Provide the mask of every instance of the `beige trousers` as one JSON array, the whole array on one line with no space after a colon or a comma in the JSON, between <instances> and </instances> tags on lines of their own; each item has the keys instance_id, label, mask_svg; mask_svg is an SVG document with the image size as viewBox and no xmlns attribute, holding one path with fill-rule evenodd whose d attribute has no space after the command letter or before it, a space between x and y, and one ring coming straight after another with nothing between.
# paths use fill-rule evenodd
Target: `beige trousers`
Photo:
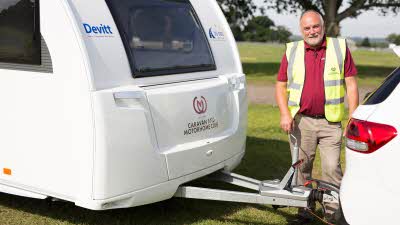
<instances>
[{"instance_id":1,"label":"beige trousers","mask_svg":"<svg viewBox=\"0 0 400 225\"><path fill-rule=\"evenodd\" d=\"M299 148L299 159L303 159L304 161L300 167L297 180L298 185L302 185L306 180L311 179L312 175L313 163L315 158L317 146L319 147L320 152L322 175L321 179L339 186L343 175L340 164L340 157L342 138L342 128L340 122L336 123L329 122L323 118L314 118L301 115L295 115L295 125L292 134L296 137ZM295 139L289 135L290 145L292 152ZM327 206L327 213L333 212L328 208L335 208L338 206Z\"/></svg>"}]
</instances>

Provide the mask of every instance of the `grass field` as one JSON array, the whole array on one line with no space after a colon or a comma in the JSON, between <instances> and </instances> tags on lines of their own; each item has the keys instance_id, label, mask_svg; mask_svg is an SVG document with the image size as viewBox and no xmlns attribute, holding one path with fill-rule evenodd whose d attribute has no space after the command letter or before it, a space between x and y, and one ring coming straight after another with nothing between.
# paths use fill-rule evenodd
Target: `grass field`
<instances>
[{"instance_id":1,"label":"grass field","mask_svg":"<svg viewBox=\"0 0 400 225\"><path fill-rule=\"evenodd\" d=\"M258 84L271 84L275 82L277 73L279 69L280 63L285 50L285 45L278 45L255 43L239 43L239 49L243 67L249 83ZM351 53L359 73L359 84L362 86L376 86L392 71L397 67L400 66L400 59L393 52L383 52L363 50L357 50Z\"/></svg>"},{"instance_id":2,"label":"grass field","mask_svg":"<svg viewBox=\"0 0 400 225\"><path fill-rule=\"evenodd\" d=\"M140 225L151 224L173 224L178 225L191 224L202 225L227 224L260 225L264 224L275 225L287 224L287 220L294 217L296 210L292 208L285 208L275 211L269 206L219 202L198 200L176 199L134 208L96 212L76 207L72 203L58 202L49 203L43 200L35 200L8 195L0 194L0 225L19 225L23 224L30 225L60 224L65 225L75 224L84 225L109 225L136 224ZM247 152L242 163L234 172L256 178L260 180L282 178L289 167L291 161L287 136L279 129L279 112L277 108L265 105L250 105L249 110L249 118ZM227 186L206 181L197 181L192 184L225 187ZM319 170L315 170L315 176L319 177ZM318 158L315 166L319 164ZM318 221L313 224L320 224Z\"/></svg>"}]
</instances>

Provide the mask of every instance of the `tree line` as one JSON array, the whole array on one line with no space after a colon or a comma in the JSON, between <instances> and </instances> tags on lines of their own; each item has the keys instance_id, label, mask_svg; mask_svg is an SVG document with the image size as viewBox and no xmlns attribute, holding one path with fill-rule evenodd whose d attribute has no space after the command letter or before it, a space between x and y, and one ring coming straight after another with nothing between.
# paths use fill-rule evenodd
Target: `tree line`
<instances>
[{"instance_id":1,"label":"tree line","mask_svg":"<svg viewBox=\"0 0 400 225\"><path fill-rule=\"evenodd\" d=\"M389 34L386 38L386 42L373 42L367 37L363 38L360 42L356 43L358 46L365 47L384 48L390 47L389 46L389 44L393 44L398 45L400 46L400 34L399 34L391 33L393 34Z\"/></svg>"},{"instance_id":2,"label":"tree line","mask_svg":"<svg viewBox=\"0 0 400 225\"><path fill-rule=\"evenodd\" d=\"M340 23L344 20L350 18L355 18L368 11L374 10L378 10L381 15L385 15L389 13L398 14L400 10L400 0L350 0L346 1L340 0L264 0L262 7L257 7L252 0L217 0L237 40L272 41L284 42L286 36L291 34L285 27L276 26L264 13L265 9L273 9L278 13L299 13L311 9L320 13L324 18L327 35L335 37L340 35ZM254 14L259 11L261 16L255 17Z\"/></svg>"}]
</instances>

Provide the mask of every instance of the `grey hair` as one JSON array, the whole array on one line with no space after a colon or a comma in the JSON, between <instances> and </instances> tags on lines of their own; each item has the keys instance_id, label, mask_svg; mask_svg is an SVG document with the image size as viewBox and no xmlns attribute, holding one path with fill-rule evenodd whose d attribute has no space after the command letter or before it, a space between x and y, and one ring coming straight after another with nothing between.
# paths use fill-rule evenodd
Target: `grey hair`
<instances>
[{"instance_id":1,"label":"grey hair","mask_svg":"<svg viewBox=\"0 0 400 225\"><path fill-rule=\"evenodd\" d=\"M324 22L325 23L323 18L321 14L317 11L312 9L308 10L307 10L302 13L300 17L300 22L305 14L313 12L314 13L318 15L319 15L320 19L322 24L320 25L324 26Z\"/></svg>"}]
</instances>

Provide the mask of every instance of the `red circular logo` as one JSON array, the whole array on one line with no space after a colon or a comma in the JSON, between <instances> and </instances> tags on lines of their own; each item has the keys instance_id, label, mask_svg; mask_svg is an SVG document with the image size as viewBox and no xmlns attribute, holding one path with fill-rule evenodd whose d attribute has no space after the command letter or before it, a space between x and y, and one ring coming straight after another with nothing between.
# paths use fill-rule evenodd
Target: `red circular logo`
<instances>
[{"instance_id":1,"label":"red circular logo","mask_svg":"<svg viewBox=\"0 0 400 225\"><path fill-rule=\"evenodd\" d=\"M207 103L206 99L202 96L200 98L196 97L193 100L193 105L194 111L198 114L202 114L206 112L207 110Z\"/></svg>"}]
</instances>

